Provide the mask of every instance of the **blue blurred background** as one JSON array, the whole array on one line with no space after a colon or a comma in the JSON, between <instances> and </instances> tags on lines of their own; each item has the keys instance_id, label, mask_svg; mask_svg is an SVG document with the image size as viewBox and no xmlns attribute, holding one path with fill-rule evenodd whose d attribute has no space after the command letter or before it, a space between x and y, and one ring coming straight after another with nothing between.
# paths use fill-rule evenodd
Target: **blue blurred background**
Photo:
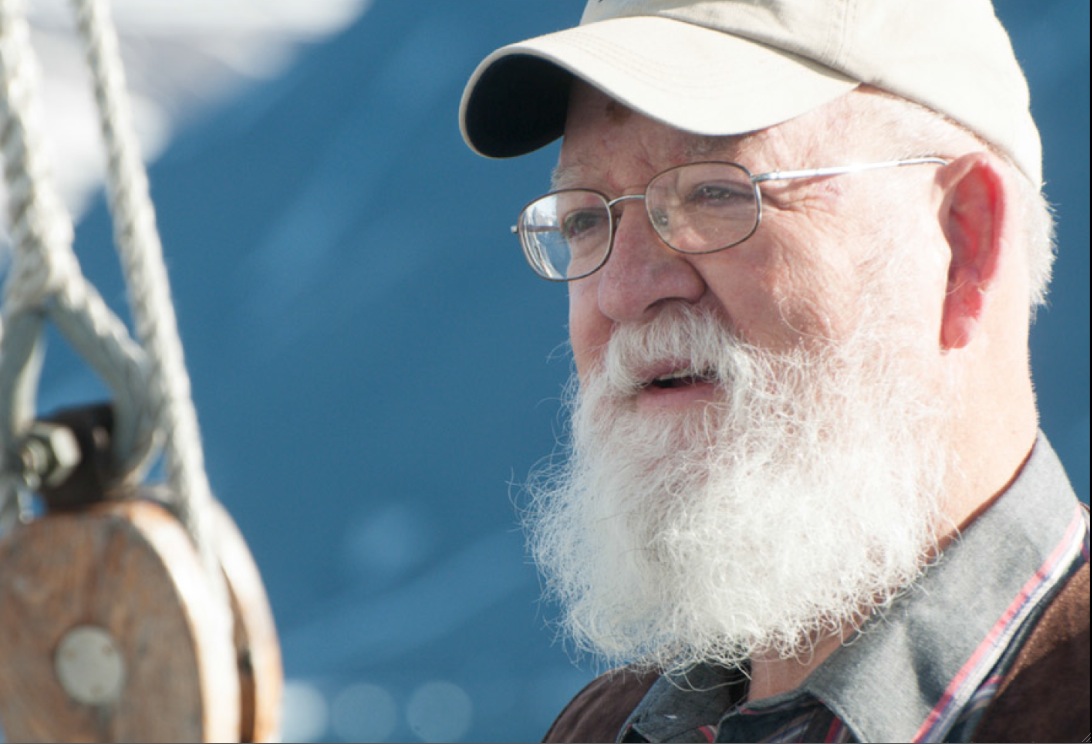
<instances>
[{"instance_id":1,"label":"blue blurred background","mask_svg":"<svg viewBox=\"0 0 1092 744\"><path fill-rule=\"evenodd\" d=\"M285 740L528 740L540 738L558 710L596 671L589 662L574 663L545 622L551 611L539 603L539 581L524 552L513 503L533 463L551 452L560 429L558 394L567 374L564 289L533 279L507 229L522 203L546 187L555 148L509 162L473 157L460 140L456 115L461 88L480 58L504 43L562 27L579 17L583 0L529 3L509 0L375 0L335 34L309 44L275 77L243 87L215 108L190 119L151 166L150 176L213 487L240 524L264 576L283 644L287 680ZM1089 9L1088 2L1003 0L998 6L1031 82L1034 111L1044 138L1047 191L1058 208L1060 252L1050 307L1039 314L1031 347L1043 423L1084 501L1089 495ZM85 272L119 313L128 316L106 209L97 198L78 224L77 249ZM41 410L98 398L102 388L80 362L54 342L42 376Z\"/></svg>"}]
</instances>

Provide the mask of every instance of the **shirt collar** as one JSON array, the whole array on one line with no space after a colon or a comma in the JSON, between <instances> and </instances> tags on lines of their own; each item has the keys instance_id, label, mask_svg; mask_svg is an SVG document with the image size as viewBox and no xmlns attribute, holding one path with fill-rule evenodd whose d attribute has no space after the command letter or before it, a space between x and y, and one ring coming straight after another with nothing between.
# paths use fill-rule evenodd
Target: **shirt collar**
<instances>
[{"instance_id":1,"label":"shirt collar","mask_svg":"<svg viewBox=\"0 0 1092 744\"><path fill-rule=\"evenodd\" d=\"M922 578L884 613L871 619L853 641L838 650L810 675L800 689L753 707L779 707L808 693L820 700L844 721L859 741L907 741L942 738L968 697L978 688L1023 624L1068 573L1088 535L1076 496L1054 451L1041 431L1031 454L1012 485L950 545ZM737 703L744 691L742 673L701 665L681 677L660 677L629 719L651 741L705 741L698 728L716 722Z\"/></svg>"},{"instance_id":2,"label":"shirt collar","mask_svg":"<svg viewBox=\"0 0 1092 744\"><path fill-rule=\"evenodd\" d=\"M885 613L868 622L853 643L840 649L809 676L803 687L837 713L861 741L941 739L965 702L993 668L1017 632L1067 574L1080 552L1087 531L1078 502L1059 460L1041 431L1031 454L1013 484L945 550L940 560Z\"/></svg>"}]
</instances>

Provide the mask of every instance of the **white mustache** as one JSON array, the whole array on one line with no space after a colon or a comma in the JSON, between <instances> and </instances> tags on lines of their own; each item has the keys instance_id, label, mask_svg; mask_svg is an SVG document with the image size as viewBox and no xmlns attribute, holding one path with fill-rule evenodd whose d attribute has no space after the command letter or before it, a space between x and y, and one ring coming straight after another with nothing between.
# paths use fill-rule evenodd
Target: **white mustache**
<instances>
[{"instance_id":1,"label":"white mustache","mask_svg":"<svg viewBox=\"0 0 1092 744\"><path fill-rule=\"evenodd\" d=\"M739 352L749 348L735 337L720 319L709 312L682 305L665 309L649 322L639 325L629 324L617 327L608 344L600 368L595 374L602 376L605 394L615 398L623 398L634 395L650 383L661 369L670 368L673 373L708 379L723 387L738 375Z\"/></svg>"}]
</instances>

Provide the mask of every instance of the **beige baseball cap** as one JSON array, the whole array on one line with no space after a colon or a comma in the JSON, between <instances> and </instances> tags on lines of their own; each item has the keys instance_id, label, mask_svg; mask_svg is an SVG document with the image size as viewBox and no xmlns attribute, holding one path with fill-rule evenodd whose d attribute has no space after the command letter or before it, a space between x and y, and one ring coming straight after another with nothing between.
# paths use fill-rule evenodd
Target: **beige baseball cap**
<instances>
[{"instance_id":1,"label":"beige baseball cap","mask_svg":"<svg viewBox=\"0 0 1092 744\"><path fill-rule=\"evenodd\" d=\"M830 101L865 83L926 106L964 125L1006 154L1036 184L1041 184L1041 143L1030 112L1028 87L1007 35L988 0L606 0L589 0L578 26L503 47L487 57L474 72L461 98L460 119L464 139L475 152L490 157L512 157L532 151L562 136L572 78L578 77L633 109L676 128L702 135L733 135L774 126Z\"/></svg>"}]
</instances>

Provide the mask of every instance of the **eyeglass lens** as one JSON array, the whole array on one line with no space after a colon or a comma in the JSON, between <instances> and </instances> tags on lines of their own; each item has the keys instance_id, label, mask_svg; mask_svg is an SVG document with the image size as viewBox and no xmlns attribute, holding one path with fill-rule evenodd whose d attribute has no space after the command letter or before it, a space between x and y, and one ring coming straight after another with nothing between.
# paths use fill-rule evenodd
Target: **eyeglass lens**
<instances>
[{"instance_id":1,"label":"eyeglass lens","mask_svg":"<svg viewBox=\"0 0 1092 744\"><path fill-rule=\"evenodd\" d=\"M649 184L644 195L645 209L652 226L663 241L672 248L682 253L708 253L735 245L751 235L757 225L759 211L757 190L748 172L740 166L728 163L693 163L670 169L656 176ZM529 204L521 213L517 229L526 257L534 270L546 279L565 281L586 276L601 267L609 254L619 208L596 191L569 188L546 195Z\"/></svg>"}]
</instances>

